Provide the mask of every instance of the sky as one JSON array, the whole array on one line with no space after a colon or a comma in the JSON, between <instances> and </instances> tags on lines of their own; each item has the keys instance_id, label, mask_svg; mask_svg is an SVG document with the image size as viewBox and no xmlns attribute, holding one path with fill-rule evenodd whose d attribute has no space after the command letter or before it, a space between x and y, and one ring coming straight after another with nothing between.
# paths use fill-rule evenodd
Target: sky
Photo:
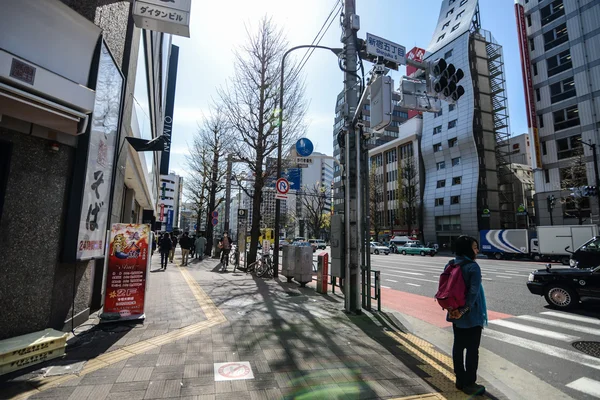
<instances>
[{"instance_id":1,"label":"sky","mask_svg":"<svg viewBox=\"0 0 600 400\"><path fill-rule=\"evenodd\" d=\"M201 121L208 112L211 102L218 100L217 89L225 85L234 72L233 51L245 43L247 38L246 28L253 32L264 15L272 17L275 24L282 28L291 47L312 42L337 0L252 0L206 1L194 0L192 4L190 38L174 37L173 44L180 47L170 166L171 171L183 176L187 175L185 156ZM359 37L364 39L368 32L405 46L407 51L414 47L427 48L438 19L441 0L356 0L357 13L360 18ZM343 88L343 73L338 67L336 57L327 50L315 50L302 71L306 82L305 96L309 103L307 115L308 129L305 135L315 144L315 151L333 155L333 136L334 108L337 96ZM481 27L491 32L497 42L503 46L511 131L515 135L527 132L525 105L513 0L479 0ZM341 48L339 18L336 18L319 45ZM404 70L391 73L396 89ZM299 60L304 54L302 49L296 51L294 56ZM365 61L365 71L370 70L371 64Z\"/></svg>"}]
</instances>

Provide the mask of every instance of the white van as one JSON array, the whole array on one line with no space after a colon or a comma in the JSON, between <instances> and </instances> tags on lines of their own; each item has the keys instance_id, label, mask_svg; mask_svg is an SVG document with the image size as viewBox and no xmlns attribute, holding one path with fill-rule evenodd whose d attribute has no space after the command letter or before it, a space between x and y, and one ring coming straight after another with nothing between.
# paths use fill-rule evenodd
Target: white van
<instances>
[{"instance_id":1,"label":"white van","mask_svg":"<svg viewBox=\"0 0 600 400\"><path fill-rule=\"evenodd\" d=\"M390 244L393 244L397 246L402 246L409 242L414 242L415 240L407 236L395 236L390 240Z\"/></svg>"}]
</instances>

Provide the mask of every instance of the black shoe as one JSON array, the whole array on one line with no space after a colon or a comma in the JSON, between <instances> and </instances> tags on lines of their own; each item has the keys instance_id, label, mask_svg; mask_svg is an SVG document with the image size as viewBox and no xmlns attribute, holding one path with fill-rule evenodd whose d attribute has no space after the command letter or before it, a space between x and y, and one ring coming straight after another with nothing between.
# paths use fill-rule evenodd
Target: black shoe
<instances>
[{"instance_id":1,"label":"black shoe","mask_svg":"<svg viewBox=\"0 0 600 400\"><path fill-rule=\"evenodd\" d=\"M456 388L457 389L462 391L462 390L464 387L465 386L461 384L463 383L456 382L455 386Z\"/></svg>"},{"instance_id":2,"label":"black shoe","mask_svg":"<svg viewBox=\"0 0 600 400\"><path fill-rule=\"evenodd\" d=\"M475 384L467 385L461 389L464 393L471 395L481 395L485 394L486 388L485 390L485 386L474 383Z\"/></svg>"}]
</instances>

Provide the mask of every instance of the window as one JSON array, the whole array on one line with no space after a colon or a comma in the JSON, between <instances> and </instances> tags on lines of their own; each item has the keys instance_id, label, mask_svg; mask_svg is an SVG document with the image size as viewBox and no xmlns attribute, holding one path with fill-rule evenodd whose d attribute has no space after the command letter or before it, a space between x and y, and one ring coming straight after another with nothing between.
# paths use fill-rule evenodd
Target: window
<instances>
[{"instance_id":1,"label":"window","mask_svg":"<svg viewBox=\"0 0 600 400\"><path fill-rule=\"evenodd\" d=\"M442 144L440 143L438 143L433 145L433 149L434 153L437 152L442 151Z\"/></svg>"},{"instance_id":2,"label":"window","mask_svg":"<svg viewBox=\"0 0 600 400\"><path fill-rule=\"evenodd\" d=\"M443 115L443 109L440 109L440 111L435 113L434 114L434 118L436 118L442 115Z\"/></svg>"},{"instance_id":3,"label":"window","mask_svg":"<svg viewBox=\"0 0 600 400\"><path fill-rule=\"evenodd\" d=\"M535 77L536 76L538 75L538 70L537 63L533 63L532 65L533 69L533 73Z\"/></svg>"},{"instance_id":4,"label":"window","mask_svg":"<svg viewBox=\"0 0 600 400\"><path fill-rule=\"evenodd\" d=\"M455 147L457 144L457 138L452 138L448 140L448 144L449 148Z\"/></svg>"},{"instance_id":5,"label":"window","mask_svg":"<svg viewBox=\"0 0 600 400\"><path fill-rule=\"evenodd\" d=\"M446 187L445 186L445 182L447 181L443 180L438 180L437 182L437 186L435 187L440 188Z\"/></svg>"},{"instance_id":6,"label":"window","mask_svg":"<svg viewBox=\"0 0 600 400\"><path fill-rule=\"evenodd\" d=\"M554 84L550 85L551 101L552 104L570 98L575 97L576 93L574 80L573 76L568 78Z\"/></svg>"},{"instance_id":7,"label":"window","mask_svg":"<svg viewBox=\"0 0 600 400\"><path fill-rule=\"evenodd\" d=\"M404 160L405 159L411 157L413 157L414 153L413 152L413 143L409 143L399 147L400 155L400 159Z\"/></svg>"},{"instance_id":8,"label":"window","mask_svg":"<svg viewBox=\"0 0 600 400\"><path fill-rule=\"evenodd\" d=\"M443 206L444 204L444 199L442 198L436 198L435 201L435 206Z\"/></svg>"},{"instance_id":9,"label":"window","mask_svg":"<svg viewBox=\"0 0 600 400\"><path fill-rule=\"evenodd\" d=\"M529 13L529 16L528 14L526 18L527 20L527 26L530 27L531 27L532 23L531 13L530 15Z\"/></svg>"},{"instance_id":10,"label":"window","mask_svg":"<svg viewBox=\"0 0 600 400\"><path fill-rule=\"evenodd\" d=\"M556 139L557 154L558 160L572 157L576 155L581 152L582 146L581 139L581 135L575 135L573 136L557 140Z\"/></svg>"},{"instance_id":11,"label":"window","mask_svg":"<svg viewBox=\"0 0 600 400\"><path fill-rule=\"evenodd\" d=\"M460 5L461 6L465 5L468 1L469 0L461 0Z\"/></svg>"},{"instance_id":12,"label":"window","mask_svg":"<svg viewBox=\"0 0 600 400\"><path fill-rule=\"evenodd\" d=\"M451 215L449 216L440 216L435 218L436 224L436 231L450 231L461 232L461 224L460 215Z\"/></svg>"},{"instance_id":13,"label":"window","mask_svg":"<svg viewBox=\"0 0 600 400\"><path fill-rule=\"evenodd\" d=\"M365 111L369 111L370 109L370 104L365 104L363 108Z\"/></svg>"},{"instance_id":14,"label":"window","mask_svg":"<svg viewBox=\"0 0 600 400\"><path fill-rule=\"evenodd\" d=\"M457 15L455 19L455 20L459 20L462 16L463 15L465 10L461 10Z\"/></svg>"},{"instance_id":15,"label":"window","mask_svg":"<svg viewBox=\"0 0 600 400\"><path fill-rule=\"evenodd\" d=\"M397 161L397 156L396 149L393 149L385 154L386 158L386 164L389 164Z\"/></svg>"},{"instance_id":16,"label":"window","mask_svg":"<svg viewBox=\"0 0 600 400\"><path fill-rule=\"evenodd\" d=\"M541 101L541 97L540 90L538 87L536 90L535 88L536 97L536 101L539 102Z\"/></svg>"},{"instance_id":17,"label":"window","mask_svg":"<svg viewBox=\"0 0 600 400\"><path fill-rule=\"evenodd\" d=\"M453 14L454 10L454 8L451 9L447 12L446 17L448 17Z\"/></svg>"},{"instance_id":18,"label":"window","mask_svg":"<svg viewBox=\"0 0 600 400\"><path fill-rule=\"evenodd\" d=\"M580 125L580 121L577 104L562 110L557 111L553 112L554 123L554 127L555 131L561 130Z\"/></svg>"},{"instance_id":19,"label":"window","mask_svg":"<svg viewBox=\"0 0 600 400\"><path fill-rule=\"evenodd\" d=\"M455 119L456 120L449 121L448 125L448 129L450 129L456 127L457 120Z\"/></svg>"},{"instance_id":20,"label":"window","mask_svg":"<svg viewBox=\"0 0 600 400\"><path fill-rule=\"evenodd\" d=\"M449 104L448 110L450 111L448 112L455 110L456 106L455 104Z\"/></svg>"},{"instance_id":21,"label":"window","mask_svg":"<svg viewBox=\"0 0 600 400\"><path fill-rule=\"evenodd\" d=\"M565 198L565 204L563 210L563 214L564 218L589 218L591 214L590 201L590 197L582 197L576 201L570 197Z\"/></svg>"},{"instance_id":22,"label":"window","mask_svg":"<svg viewBox=\"0 0 600 400\"><path fill-rule=\"evenodd\" d=\"M434 136L436 134L438 134L442 132L442 126L440 125L441 126L434 127L433 132Z\"/></svg>"},{"instance_id":23,"label":"window","mask_svg":"<svg viewBox=\"0 0 600 400\"><path fill-rule=\"evenodd\" d=\"M453 54L453 49L450 49L452 50L447 51L444 56L444 59L450 58Z\"/></svg>"},{"instance_id":24,"label":"window","mask_svg":"<svg viewBox=\"0 0 600 400\"><path fill-rule=\"evenodd\" d=\"M439 37L438 38L437 42L439 42L444 39L445 35L446 34L443 34Z\"/></svg>"},{"instance_id":25,"label":"window","mask_svg":"<svg viewBox=\"0 0 600 400\"><path fill-rule=\"evenodd\" d=\"M550 170L546 169L544 170L545 182L545 183L549 183L550 181L550 176L549 171Z\"/></svg>"},{"instance_id":26,"label":"window","mask_svg":"<svg viewBox=\"0 0 600 400\"><path fill-rule=\"evenodd\" d=\"M529 44L530 50L531 52L535 51L535 46L534 39L530 38L529 40Z\"/></svg>"},{"instance_id":27,"label":"window","mask_svg":"<svg viewBox=\"0 0 600 400\"><path fill-rule=\"evenodd\" d=\"M397 110L393 110L392 115L401 118L408 119L408 113L406 112L401 111Z\"/></svg>"},{"instance_id":28,"label":"window","mask_svg":"<svg viewBox=\"0 0 600 400\"><path fill-rule=\"evenodd\" d=\"M545 43L544 47L545 51L547 51L559 45L568 41L569 40L568 35L566 23L563 23L552 30L543 34L544 42Z\"/></svg>"},{"instance_id":29,"label":"window","mask_svg":"<svg viewBox=\"0 0 600 400\"><path fill-rule=\"evenodd\" d=\"M443 161L439 162L437 162L436 165L437 170L440 170L445 169L445 162Z\"/></svg>"},{"instance_id":30,"label":"window","mask_svg":"<svg viewBox=\"0 0 600 400\"><path fill-rule=\"evenodd\" d=\"M453 177L452 180L452 185L460 185L462 181L462 177L460 176L456 177Z\"/></svg>"},{"instance_id":31,"label":"window","mask_svg":"<svg viewBox=\"0 0 600 400\"><path fill-rule=\"evenodd\" d=\"M460 202L460 196L451 196L451 204L459 204Z\"/></svg>"},{"instance_id":32,"label":"window","mask_svg":"<svg viewBox=\"0 0 600 400\"><path fill-rule=\"evenodd\" d=\"M448 21L443 25L442 30L443 30L448 27L449 27L450 21Z\"/></svg>"},{"instance_id":33,"label":"window","mask_svg":"<svg viewBox=\"0 0 600 400\"><path fill-rule=\"evenodd\" d=\"M587 179L586 175L585 170L579 170L578 168L574 168L570 166L570 167L561 168L559 171L561 181L570 181L573 187L583 186L587 184Z\"/></svg>"},{"instance_id":34,"label":"window","mask_svg":"<svg viewBox=\"0 0 600 400\"><path fill-rule=\"evenodd\" d=\"M538 115L539 125L540 128L543 128L544 126L544 120L543 115L539 114L541 115Z\"/></svg>"},{"instance_id":35,"label":"window","mask_svg":"<svg viewBox=\"0 0 600 400\"><path fill-rule=\"evenodd\" d=\"M452 166L456 166L460 165L460 157L457 157L452 159Z\"/></svg>"},{"instance_id":36,"label":"window","mask_svg":"<svg viewBox=\"0 0 600 400\"><path fill-rule=\"evenodd\" d=\"M541 144L542 150L542 155L547 155L547 147L546 142L542 142Z\"/></svg>"},{"instance_id":37,"label":"window","mask_svg":"<svg viewBox=\"0 0 600 400\"><path fill-rule=\"evenodd\" d=\"M458 29L460 25L460 24L461 23L457 24L454 26L453 27L451 31L452 32Z\"/></svg>"},{"instance_id":38,"label":"window","mask_svg":"<svg viewBox=\"0 0 600 400\"><path fill-rule=\"evenodd\" d=\"M547 64L548 73L548 77L550 77L569 69L572 68L572 61L569 48L568 49L556 55L551 57L546 60Z\"/></svg>"},{"instance_id":39,"label":"window","mask_svg":"<svg viewBox=\"0 0 600 400\"><path fill-rule=\"evenodd\" d=\"M541 25L544 26L562 16L565 15L565 11L564 7L563 0L557 0L544 7L540 9Z\"/></svg>"}]
</instances>

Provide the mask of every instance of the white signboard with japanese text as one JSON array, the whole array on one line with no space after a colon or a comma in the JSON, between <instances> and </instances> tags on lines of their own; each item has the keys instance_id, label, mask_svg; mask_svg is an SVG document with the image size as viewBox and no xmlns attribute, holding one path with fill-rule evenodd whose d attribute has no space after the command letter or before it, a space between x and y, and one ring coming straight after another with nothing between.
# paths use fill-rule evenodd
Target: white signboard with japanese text
<instances>
[{"instance_id":1,"label":"white signboard with japanese text","mask_svg":"<svg viewBox=\"0 0 600 400\"><path fill-rule=\"evenodd\" d=\"M136 0L134 5L133 14L134 22L137 27L159 32L163 32L186 37L190 37L190 29L189 31L190 20L191 0Z\"/></svg>"},{"instance_id":2,"label":"white signboard with japanese text","mask_svg":"<svg viewBox=\"0 0 600 400\"><path fill-rule=\"evenodd\" d=\"M398 65L404 65L406 62L406 51L405 47L371 34L367 32L366 37L366 52L375 56L379 56Z\"/></svg>"},{"instance_id":3,"label":"white signboard with japanese text","mask_svg":"<svg viewBox=\"0 0 600 400\"><path fill-rule=\"evenodd\" d=\"M91 124L86 171L78 236L76 259L85 260L103 257L105 250L105 241L107 228L110 191L117 135L119 126L122 97L123 78L105 44L102 42L98 71L94 109L91 120Z\"/></svg>"}]
</instances>

